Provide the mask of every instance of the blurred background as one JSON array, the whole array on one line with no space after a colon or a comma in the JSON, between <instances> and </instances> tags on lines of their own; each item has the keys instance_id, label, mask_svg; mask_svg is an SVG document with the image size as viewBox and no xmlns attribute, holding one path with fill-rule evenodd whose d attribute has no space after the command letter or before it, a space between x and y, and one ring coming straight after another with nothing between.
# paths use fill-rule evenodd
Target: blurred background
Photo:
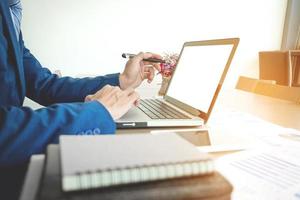
<instances>
[{"instance_id":1,"label":"blurred background","mask_svg":"<svg viewBox=\"0 0 300 200\"><path fill-rule=\"evenodd\" d=\"M109 73L122 72L127 60L121 57L121 53L137 53L141 51L147 51L159 53L179 53L184 42L211 39L234 37L240 37L240 43L224 83L224 88L234 88L240 76L251 77L255 79L262 78L259 63L259 52L295 49L295 45L300 36L300 0L206 0L99 0L23 0L23 17L22 28L25 42L27 46L43 65L53 71L60 70L63 76L70 76L77 77L103 75ZM282 70L268 70L268 79L273 79L272 73L285 79L289 71L285 65L278 67ZM158 75L154 84L146 87L157 87L157 83L162 79ZM36 108L35 104L27 99L24 104Z\"/></svg>"},{"instance_id":2,"label":"blurred background","mask_svg":"<svg viewBox=\"0 0 300 200\"><path fill-rule=\"evenodd\" d=\"M258 73L258 51L265 50L277 50L281 48L287 5L287 0L228 0L224 1L216 0L155 0L149 1L141 0L27 0L22 2L24 8L23 29L24 39L27 46L40 61L43 65L53 71L59 69L63 75L78 76L92 76L122 71L126 62L120 55L124 52L137 53L141 51L148 51L160 53L167 52L180 52L183 42L188 41L232 37L240 37L241 41L225 83L228 87L232 87L240 74L256 77Z\"/></svg>"}]
</instances>

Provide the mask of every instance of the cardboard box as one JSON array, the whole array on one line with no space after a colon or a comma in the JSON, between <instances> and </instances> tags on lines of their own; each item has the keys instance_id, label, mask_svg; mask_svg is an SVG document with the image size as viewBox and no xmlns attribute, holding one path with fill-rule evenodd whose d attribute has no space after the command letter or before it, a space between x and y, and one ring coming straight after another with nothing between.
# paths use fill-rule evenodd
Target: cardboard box
<instances>
[{"instance_id":1,"label":"cardboard box","mask_svg":"<svg viewBox=\"0 0 300 200\"><path fill-rule=\"evenodd\" d=\"M300 50L290 50L289 53L289 62L290 68L292 75L291 86L293 86L300 87Z\"/></svg>"},{"instance_id":2,"label":"cardboard box","mask_svg":"<svg viewBox=\"0 0 300 200\"><path fill-rule=\"evenodd\" d=\"M288 51L262 51L264 52L259 52L259 79L262 80L275 80L277 84L286 86L290 85L291 77L290 78L289 59L289 55Z\"/></svg>"}]
</instances>

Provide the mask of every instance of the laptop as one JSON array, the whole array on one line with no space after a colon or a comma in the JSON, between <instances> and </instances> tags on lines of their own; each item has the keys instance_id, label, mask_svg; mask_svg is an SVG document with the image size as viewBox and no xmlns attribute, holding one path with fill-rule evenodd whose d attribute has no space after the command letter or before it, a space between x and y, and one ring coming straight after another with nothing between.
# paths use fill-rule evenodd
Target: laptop
<instances>
[{"instance_id":1,"label":"laptop","mask_svg":"<svg viewBox=\"0 0 300 200\"><path fill-rule=\"evenodd\" d=\"M118 129L131 128L162 127L186 127L201 126L205 124L209 118L225 78L239 42L239 38L229 38L223 39L186 42L183 46L177 64L167 89L166 93L163 97L150 99L142 99L139 106L131 109L122 117L116 121Z\"/></svg>"}]
</instances>

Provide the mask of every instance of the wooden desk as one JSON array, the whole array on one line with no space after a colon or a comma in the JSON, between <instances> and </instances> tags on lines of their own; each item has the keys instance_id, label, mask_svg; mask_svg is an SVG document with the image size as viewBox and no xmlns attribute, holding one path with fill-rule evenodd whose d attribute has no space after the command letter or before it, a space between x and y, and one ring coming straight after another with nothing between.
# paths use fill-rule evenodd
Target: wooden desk
<instances>
[{"instance_id":1,"label":"wooden desk","mask_svg":"<svg viewBox=\"0 0 300 200\"><path fill-rule=\"evenodd\" d=\"M256 94L251 93L235 89L231 90L224 91L220 93L220 97L217 101L215 109L213 112L222 112L222 109L229 108L248 113L252 114L260 118L265 120L285 127L292 128L300 130L300 104L283 100L278 99Z\"/></svg>"},{"instance_id":2,"label":"wooden desk","mask_svg":"<svg viewBox=\"0 0 300 200\"><path fill-rule=\"evenodd\" d=\"M211 116L205 129L197 127L198 128L166 128L144 129L137 129L117 130L117 134L132 133L142 133L179 132L182 136L198 146L208 145L217 146L223 146L228 147L229 151L225 153L236 151L239 148L233 148L230 150L231 146L244 146L253 141L240 133L244 130L231 129L226 126L226 128L221 125L216 127L214 121L214 115L225 113L231 110L248 113L262 119L284 127L292 128L300 130L300 105L292 102L277 99L243 91L241 90L233 89L231 90L222 90L218 98ZM152 97L157 94L158 88L146 86L145 88L141 88L139 91L142 97ZM224 155L224 153L216 153L216 155ZM236 122L231 122L233 128ZM207 130L209 130L209 135L207 131Z\"/></svg>"}]
</instances>

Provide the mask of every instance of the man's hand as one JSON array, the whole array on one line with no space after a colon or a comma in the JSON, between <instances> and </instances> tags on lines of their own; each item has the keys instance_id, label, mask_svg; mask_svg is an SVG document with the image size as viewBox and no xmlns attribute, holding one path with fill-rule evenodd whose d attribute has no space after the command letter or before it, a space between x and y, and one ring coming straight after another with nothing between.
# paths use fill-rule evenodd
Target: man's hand
<instances>
[{"instance_id":1,"label":"man's hand","mask_svg":"<svg viewBox=\"0 0 300 200\"><path fill-rule=\"evenodd\" d=\"M136 88L141 84L144 79L147 79L149 83L152 81L155 75L155 69L159 71L161 70L160 68L160 64L156 63L152 63L143 61L143 59L149 58L153 58L162 59L162 57L156 54L150 53L143 53L141 52L136 56L128 61L125 67L125 68L124 72L120 75L119 81L120 79L120 86L122 90L129 88Z\"/></svg>"},{"instance_id":2,"label":"man's hand","mask_svg":"<svg viewBox=\"0 0 300 200\"><path fill-rule=\"evenodd\" d=\"M138 94L133 89L129 88L123 91L119 87L109 86L111 85L107 85L97 92L95 94L86 96L85 101L91 101L96 100L100 102L103 106L105 106L113 118L115 120L121 118L131 107L135 105L136 106L139 99L140 98Z\"/></svg>"}]
</instances>

